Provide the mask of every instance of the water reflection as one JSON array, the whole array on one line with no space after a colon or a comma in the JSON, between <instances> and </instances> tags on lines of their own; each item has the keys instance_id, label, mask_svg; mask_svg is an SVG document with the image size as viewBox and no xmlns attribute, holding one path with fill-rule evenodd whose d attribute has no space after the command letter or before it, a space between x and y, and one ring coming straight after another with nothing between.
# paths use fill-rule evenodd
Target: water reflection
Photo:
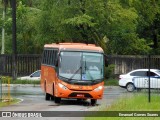
<instances>
[{"instance_id":1,"label":"water reflection","mask_svg":"<svg viewBox=\"0 0 160 120\"><path fill-rule=\"evenodd\" d=\"M14 96L29 95L42 95L45 93L41 90L40 86L36 87L24 86L10 86L10 88L6 86L3 86L2 89L3 94L8 94L9 91L11 95ZM11 89L10 90L10 91L7 90Z\"/></svg>"}]
</instances>

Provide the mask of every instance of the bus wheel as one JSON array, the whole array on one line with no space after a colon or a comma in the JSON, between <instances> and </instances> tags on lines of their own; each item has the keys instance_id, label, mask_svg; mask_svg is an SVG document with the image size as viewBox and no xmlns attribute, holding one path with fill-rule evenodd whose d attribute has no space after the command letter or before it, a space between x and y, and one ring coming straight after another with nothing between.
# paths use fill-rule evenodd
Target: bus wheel
<instances>
[{"instance_id":1,"label":"bus wheel","mask_svg":"<svg viewBox=\"0 0 160 120\"><path fill-rule=\"evenodd\" d=\"M56 103L60 103L61 99L60 97L54 97L55 104Z\"/></svg>"},{"instance_id":2,"label":"bus wheel","mask_svg":"<svg viewBox=\"0 0 160 120\"><path fill-rule=\"evenodd\" d=\"M51 95L51 100L53 100L53 102L55 98L54 93L54 83L53 86L53 95Z\"/></svg>"},{"instance_id":3,"label":"bus wheel","mask_svg":"<svg viewBox=\"0 0 160 120\"><path fill-rule=\"evenodd\" d=\"M96 99L91 99L91 105L94 106L96 106L94 105L98 102L97 101Z\"/></svg>"},{"instance_id":4,"label":"bus wheel","mask_svg":"<svg viewBox=\"0 0 160 120\"><path fill-rule=\"evenodd\" d=\"M45 100L50 100L50 94L46 93L45 98Z\"/></svg>"},{"instance_id":5,"label":"bus wheel","mask_svg":"<svg viewBox=\"0 0 160 120\"><path fill-rule=\"evenodd\" d=\"M51 96L51 100L53 100L54 102L55 97L53 96Z\"/></svg>"},{"instance_id":6,"label":"bus wheel","mask_svg":"<svg viewBox=\"0 0 160 120\"><path fill-rule=\"evenodd\" d=\"M45 80L44 87L46 93L45 96L45 100L50 100L50 94L47 93L46 85L46 81Z\"/></svg>"}]
</instances>

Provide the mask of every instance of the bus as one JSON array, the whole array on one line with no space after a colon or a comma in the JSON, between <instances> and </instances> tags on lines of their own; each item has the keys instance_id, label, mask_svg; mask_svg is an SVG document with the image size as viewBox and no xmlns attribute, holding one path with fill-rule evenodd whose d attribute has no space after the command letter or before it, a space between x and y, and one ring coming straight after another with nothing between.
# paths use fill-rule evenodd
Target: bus
<instances>
[{"instance_id":1,"label":"bus","mask_svg":"<svg viewBox=\"0 0 160 120\"><path fill-rule=\"evenodd\" d=\"M67 98L72 99L83 100L90 99L90 101L91 105L95 105L97 103L97 99L102 99L103 95L104 87L104 53L102 48L94 45L94 44L72 43L54 43L52 44L48 44L44 45L44 49L42 57L41 70L41 87L45 93L45 99L48 100L54 100L56 104L61 102L61 98Z\"/></svg>"}]
</instances>

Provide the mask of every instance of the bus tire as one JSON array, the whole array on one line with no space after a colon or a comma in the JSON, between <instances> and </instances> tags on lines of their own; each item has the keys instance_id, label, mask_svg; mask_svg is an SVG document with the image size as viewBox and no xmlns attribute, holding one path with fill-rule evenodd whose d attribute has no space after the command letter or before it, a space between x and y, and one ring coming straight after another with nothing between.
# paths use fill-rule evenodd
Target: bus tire
<instances>
[{"instance_id":1,"label":"bus tire","mask_svg":"<svg viewBox=\"0 0 160 120\"><path fill-rule=\"evenodd\" d=\"M56 103L60 103L61 99L60 97L54 97L55 104Z\"/></svg>"},{"instance_id":2,"label":"bus tire","mask_svg":"<svg viewBox=\"0 0 160 120\"><path fill-rule=\"evenodd\" d=\"M51 99L53 102L55 98L54 93L54 83L53 85L53 95L51 95Z\"/></svg>"},{"instance_id":3,"label":"bus tire","mask_svg":"<svg viewBox=\"0 0 160 120\"><path fill-rule=\"evenodd\" d=\"M97 101L97 99L91 99L91 105L94 106L96 105Z\"/></svg>"},{"instance_id":4,"label":"bus tire","mask_svg":"<svg viewBox=\"0 0 160 120\"><path fill-rule=\"evenodd\" d=\"M51 100L54 101L55 97L53 96L51 96Z\"/></svg>"},{"instance_id":5,"label":"bus tire","mask_svg":"<svg viewBox=\"0 0 160 120\"><path fill-rule=\"evenodd\" d=\"M46 93L45 96L45 100L50 100L50 94L47 93L46 85L46 81L45 80L44 87Z\"/></svg>"},{"instance_id":6,"label":"bus tire","mask_svg":"<svg viewBox=\"0 0 160 120\"><path fill-rule=\"evenodd\" d=\"M45 98L45 100L50 100L50 94L46 93Z\"/></svg>"}]
</instances>

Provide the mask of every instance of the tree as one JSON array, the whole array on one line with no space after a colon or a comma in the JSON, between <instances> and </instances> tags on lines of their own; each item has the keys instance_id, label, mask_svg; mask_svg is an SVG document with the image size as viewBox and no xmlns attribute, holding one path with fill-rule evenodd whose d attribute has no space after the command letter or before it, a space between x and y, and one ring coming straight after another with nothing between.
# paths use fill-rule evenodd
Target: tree
<instances>
[{"instance_id":1,"label":"tree","mask_svg":"<svg viewBox=\"0 0 160 120\"><path fill-rule=\"evenodd\" d=\"M39 52L39 49L36 49L35 45L36 41L34 36L36 33L36 24L40 10L34 7L29 7L29 5L24 3L20 0L19 1L17 0L17 19L16 17L17 25L17 53L19 54L23 54L36 53L41 53L41 51ZM5 20L6 34L6 44L5 42L6 48L5 52L8 53L12 53L12 42L11 40L12 30L10 29L12 25L11 11L9 8L8 11L6 15L7 16ZM32 4L33 6L35 5L33 4Z\"/></svg>"},{"instance_id":2,"label":"tree","mask_svg":"<svg viewBox=\"0 0 160 120\"><path fill-rule=\"evenodd\" d=\"M146 0L145 2L143 1L135 0L134 2L134 6L136 9L139 16L138 21L138 27L137 31L140 37L146 39L147 42L153 50L152 54L158 54L160 51L157 51L158 48L159 50L159 42L160 26L159 28L160 24L160 1L158 0Z\"/></svg>"},{"instance_id":3,"label":"tree","mask_svg":"<svg viewBox=\"0 0 160 120\"><path fill-rule=\"evenodd\" d=\"M2 28L2 44L1 48L2 46L1 50L1 54L4 54L5 52L5 22L6 10L9 5L10 3L11 5L11 1L9 0L2 0L3 7L3 11L2 20L3 21Z\"/></svg>"},{"instance_id":4,"label":"tree","mask_svg":"<svg viewBox=\"0 0 160 120\"><path fill-rule=\"evenodd\" d=\"M18 53L21 53L25 54L30 53L34 53L34 51L38 53L38 52L35 47L35 37L34 37L36 33L36 28L35 28L37 24L36 24L38 13L39 15L40 10L32 7L28 7L20 1L17 7L17 37L18 49Z\"/></svg>"},{"instance_id":5,"label":"tree","mask_svg":"<svg viewBox=\"0 0 160 120\"><path fill-rule=\"evenodd\" d=\"M18 53L42 53L43 48L44 44L48 43L67 42L75 42L92 43L101 46L107 54L147 54L151 51L150 47L154 47L154 53L156 54L160 53L159 44L159 36L160 30L158 26L160 22L159 7L160 3L156 0L147 0L145 2L138 0L26 0L17 0L17 37ZM11 29L10 31L11 23L11 19L9 11L5 21L6 39L6 52L10 54L11 48Z\"/></svg>"},{"instance_id":6,"label":"tree","mask_svg":"<svg viewBox=\"0 0 160 120\"><path fill-rule=\"evenodd\" d=\"M133 7L126 4L121 5L121 1L105 0L63 0L59 1L55 0L44 0L42 10L43 11L41 16L39 20L38 28L39 34L37 35L41 34L40 39L41 37L41 43L47 43L61 41L79 42L92 43L96 44L102 47L109 54L140 54L148 52L149 50L146 43L143 39L139 38L138 34L136 33L138 22L138 16L137 12ZM141 44L141 48L135 47L138 44ZM130 3L131 5L131 0Z\"/></svg>"}]
</instances>

